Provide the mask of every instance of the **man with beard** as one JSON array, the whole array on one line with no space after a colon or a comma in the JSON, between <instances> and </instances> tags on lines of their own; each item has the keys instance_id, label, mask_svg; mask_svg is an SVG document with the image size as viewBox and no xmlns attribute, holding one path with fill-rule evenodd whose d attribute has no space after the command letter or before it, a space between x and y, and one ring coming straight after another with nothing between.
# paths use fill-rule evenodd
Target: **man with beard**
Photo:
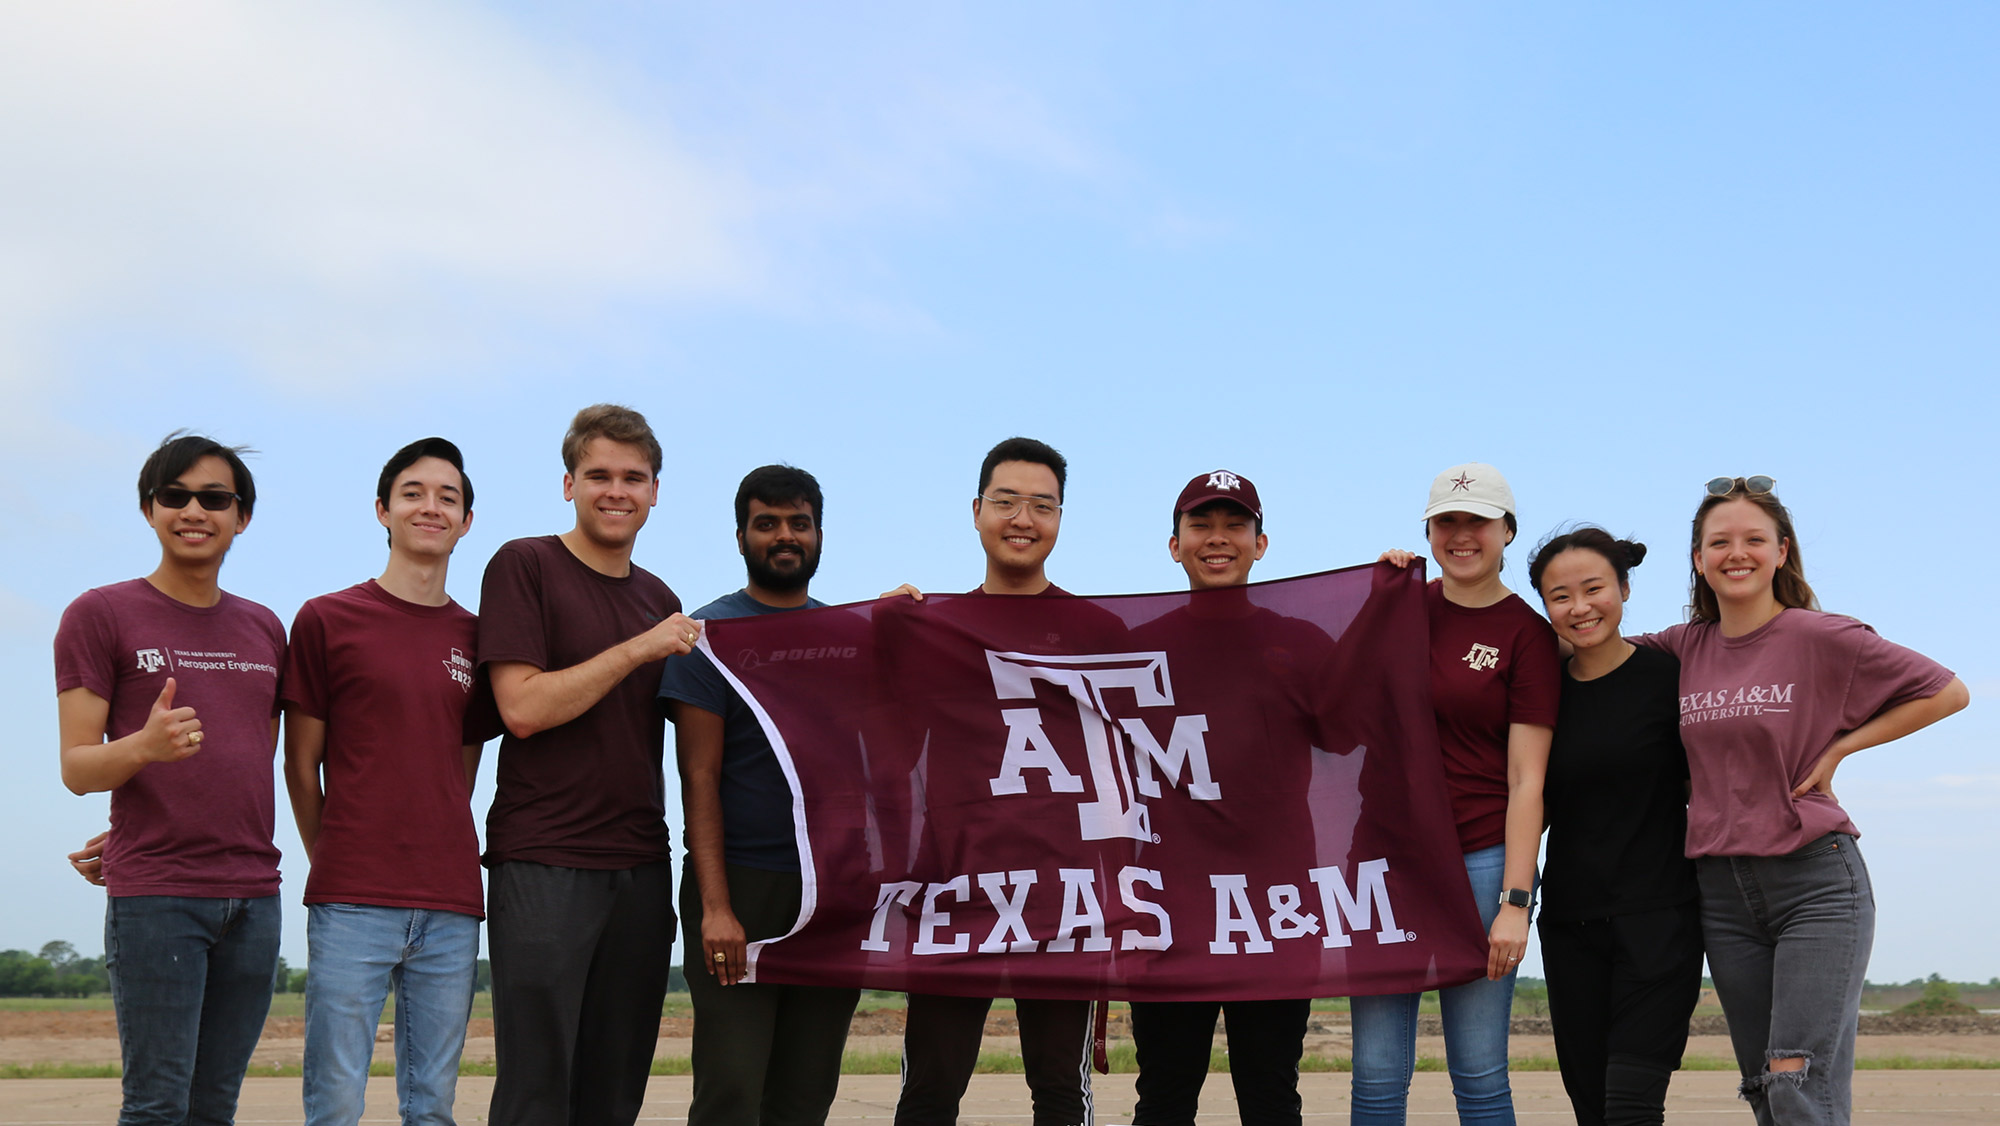
<instances>
[{"instance_id":1,"label":"man with beard","mask_svg":"<svg viewBox=\"0 0 2000 1126\"><path fill-rule=\"evenodd\" d=\"M690 994L696 1010L690 1126L761 1121L788 1124L824 1122L838 1085L841 1059L858 989L743 983L747 942L784 935L797 923L803 889L791 787L756 716L705 655L699 651L668 660L658 692L675 727L685 815L686 866L680 897ZM747 568L747 586L697 610L696 619L744 617L822 606L807 591L819 559L823 497L813 476L795 467L768 464L745 476L735 497L736 537Z\"/></svg>"}]
</instances>

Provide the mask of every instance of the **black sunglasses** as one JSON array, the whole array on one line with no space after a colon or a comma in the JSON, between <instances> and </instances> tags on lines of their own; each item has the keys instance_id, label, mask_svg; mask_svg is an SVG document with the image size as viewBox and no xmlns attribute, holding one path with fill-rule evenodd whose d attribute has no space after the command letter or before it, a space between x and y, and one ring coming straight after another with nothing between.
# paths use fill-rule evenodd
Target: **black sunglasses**
<instances>
[{"instance_id":1,"label":"black sunglasses","mask_svg":"<svg viewBox=\"0 0 2000 1126\"><path fill-rule=\"evenodd\" d=\"M238 494L216 490L191 490L183 487L168 485L149 490L148 497L152 502L169 509L178 510L185 508L191 501L197 501L202 509L213 512L225 511L240 500Z\"/></svg>"},{"instance_id":2,"label":"black sunglasses","mask_svg":"<svg viewBox=\"0 0 2000 1126\"><path fill-rule=\"evenodd\" d=\"M1742 478L1722 476L1709 480L1706 485L1706 492L1712 496L1727 496L1739 489L1748 494L1758 495L1771 493L1775 485L1775 479L1767 475L1758 475Z\"/></svg>"}]
</instances>

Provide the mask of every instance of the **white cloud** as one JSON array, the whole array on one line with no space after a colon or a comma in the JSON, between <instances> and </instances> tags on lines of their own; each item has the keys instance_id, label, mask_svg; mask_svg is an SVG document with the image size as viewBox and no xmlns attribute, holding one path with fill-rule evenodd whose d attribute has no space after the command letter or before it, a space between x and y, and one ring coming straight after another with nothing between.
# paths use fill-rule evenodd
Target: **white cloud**
<instances>
[{"instance_id":1,"label":"white cloud","mask_svg":"<svg viewBox=\"0 0 2000 1126\"><path fill-rule=\"evenodd\" d=\"M471 347L527 309L542 317L584 316L600 301L743 293L757 285L758 265L742 234L744 193L729 175L691 155L661 121L640 119L579 63L566 64L479 9L364 3L311 6L201 0L177 5L106 4L10 5L0 9L0 155L8 166L8 206L0 212L0 293L15 329L0 329L0 350L16 380L50 368L52 340L79 326L138 326L226 356L285 383L392 374L438 355Z\"/></svg>"}]
</instances>

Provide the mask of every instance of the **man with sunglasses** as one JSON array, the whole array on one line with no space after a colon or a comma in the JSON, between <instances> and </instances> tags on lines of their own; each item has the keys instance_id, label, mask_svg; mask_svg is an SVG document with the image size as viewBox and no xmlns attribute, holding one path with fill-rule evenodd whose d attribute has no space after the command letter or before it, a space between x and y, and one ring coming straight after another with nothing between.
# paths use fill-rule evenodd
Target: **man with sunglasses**
<instances>
[{"instance_id":1,"label":"man with sunglasses","mask_svg":"<svg viewBox=\"0 0 2000 1126\"><path fill-rule=\"evenodd\" d=\"M303 1102L307 1126L349 1126L360 1121L383 1003L394 980L397 1100L408 1122L449 1122L473 994L483 905L477 833L469 806L482 741L497 732L490 697L479 691L474 677L477 621L445 592L450 556L471 525L473 490L458 447L441 437L414 441L395 453L380 473L374 514L388 532L389 560L380 578L307 601L295 618L284 680L286 781L311 870L303 896L309 915Z\"/></svg>"},{"instance_id":2,"label":"man with sunglasses","mask_svg":"<svg viewBox=\"0 0 2000 1126\"><path fill-rule=\"evenodd\" d=\"M160 543L160 563L147 577L89 590L67 607L55 639L62 778L73 793L111 792L111 828L102 841L102 869L79 868L108 890L105 942L123 1065L121 1124L229 1121L270 1004L281 929L271 763L278 735L277 692L286 647L283 626L268 609L220 590L218 572L234 540L250 523L256 488L239 450L205 437L176 433L147 458L138 479L139 508Z\"/></svg>"},{"instance_id":3,"label":"man with sunglasses","mask_svg":"<svg viewBox=\"0 0 2000 1126\"><path fill-rule=\"evenodd\" d=\"M1059 537L1067 462L1055 448L1034 439L1015 437L999 442L984 458L972 511L986 560L985 578L970 596L1068 597L1046 577L1045 564ZM957 1121L959 1105L975 1067L991 998L911 993L908 998L902 1082L894 1126L950 1126ZM1065 1126L1092 1121L1090 1082L1092 1001L1020 998L1015 1001L1025 1079L1031 1089L1033 1126ZM1085 630L1023 636L1014 646L1025 652L1061 653L1102 648L1099 637L1122 636L1123 626L1108 614L1085 614ZM900 660L956 660L964 654L900 654ZM1004 629L1010 616L983 615L985 625ZM886 595L924 596L907 584ZM932 793L934 807L941 808L953 799ZM949 833L933 821L930 833Z\"/></svg>"}]
</instances>

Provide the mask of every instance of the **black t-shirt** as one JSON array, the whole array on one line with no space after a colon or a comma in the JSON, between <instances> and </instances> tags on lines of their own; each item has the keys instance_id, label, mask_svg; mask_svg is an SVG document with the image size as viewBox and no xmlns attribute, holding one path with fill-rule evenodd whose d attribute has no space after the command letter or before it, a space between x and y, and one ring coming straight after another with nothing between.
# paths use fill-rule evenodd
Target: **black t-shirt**
<instances>
[{"instance_id":1,"label":"black t-shirt","mask_svg":"<svg viewBox=\"0 0 2000 1126\"><path fill-rule=\"evenodd\" d=\"M1576 681L1564 670L1560 706L1544 789L1549 835L1542 891L1544 920L1575 921L1658 909L1691 901L1697 894L1692 862L1685 858L1687 761L1679 736L1679 662L1666 652L1639 648L1613 672L1592 681Z\"/></svg>"}]
</instances>

